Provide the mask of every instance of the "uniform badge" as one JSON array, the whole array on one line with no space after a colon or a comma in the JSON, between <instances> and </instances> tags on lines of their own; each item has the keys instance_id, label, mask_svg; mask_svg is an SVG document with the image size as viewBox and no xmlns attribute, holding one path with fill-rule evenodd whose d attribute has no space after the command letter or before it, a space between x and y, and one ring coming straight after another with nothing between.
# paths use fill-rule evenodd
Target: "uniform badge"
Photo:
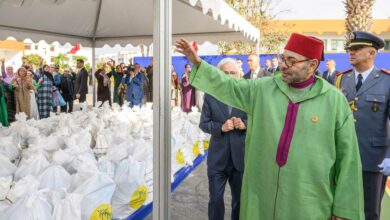
<instances>
[{"instance_id":1,"label":"uniform badge","mask_svg":"<svg viewBox=\"0 0 390 220\"><path fill-rule=\"evenodd\" d=\"M379 107L377 102L374 102L372 106L372 111L374 112L378 112L379 111Z\"/></svg>"},{"instance_id":2,"label":"uniform badge","mask_svg":"<svg viewBox=\"0 0 390 220\"><path fill-rule=\"evenodd\" d=\"M346 40L345 47L346 49L352 41L353 40L354 40L356 36L354 32L350 32L346 34L345 35Z\"/></svg>"},{"instance_id":3,"label":"uniform badge","mask_svg":"<svg viewBox=\"0 0 390 220\"><path fill-rule=\"evenodd\" d=\"M352 111L352 112L356 112L358 110L355 105L355 100L351 100L353 101L349 101L348 103Z\"/></svg>"}]
</instances>

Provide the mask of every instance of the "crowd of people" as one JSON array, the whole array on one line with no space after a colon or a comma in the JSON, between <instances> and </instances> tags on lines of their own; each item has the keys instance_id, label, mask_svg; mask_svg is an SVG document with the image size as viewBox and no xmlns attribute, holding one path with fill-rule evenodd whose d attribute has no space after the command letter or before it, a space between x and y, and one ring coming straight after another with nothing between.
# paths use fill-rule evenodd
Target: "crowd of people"
<instances>
[{"instance_id":1,"label":"crowd of people","mask_svg":"<svg viewBox=\"0 0 390 220\"><path fill-rule=\"evenodd\" d=\"M1 124L6 127L15 120L15 114L23 112L28 118L41 119L49 117L51 112L59 113L62 112L73 112L73 101L77 98L82 102L85 98L88 91L87 84L88 73L85 69L83 60L77 60L77 67L79 70L77 74L70 68L64 68L61 74L59 65L54 65L40 64L39 68L35 69L32 63L25 63L14 72L14 68L11 66L5 67L5 59L0 59L1 69L0 88L1 106Z\"/></svg>"}]
</instances>

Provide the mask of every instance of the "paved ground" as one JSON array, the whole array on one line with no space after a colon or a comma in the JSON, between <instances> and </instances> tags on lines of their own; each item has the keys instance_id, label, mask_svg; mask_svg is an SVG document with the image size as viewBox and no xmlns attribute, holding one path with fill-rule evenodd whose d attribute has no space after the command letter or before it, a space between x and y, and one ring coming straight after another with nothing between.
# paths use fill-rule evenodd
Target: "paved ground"
<instances>
[{"instance_id":1,"label":"paved ground","mask_svg":"<svg viewBox=\"0 0 390 220\"><path fill-rule=\"evenodd\" d=\"M207 176L206 161L203 161L180 185L172 194L171 213L171 220L204 220L208 219L207 215L208 199L208 183ZM230 219L231 211L230 204L231 206L231 198L230 189L227 183L225 194L225 220ZM145 220L152 220L152 215L149 215Z\"/></svg>"}]
</instances>

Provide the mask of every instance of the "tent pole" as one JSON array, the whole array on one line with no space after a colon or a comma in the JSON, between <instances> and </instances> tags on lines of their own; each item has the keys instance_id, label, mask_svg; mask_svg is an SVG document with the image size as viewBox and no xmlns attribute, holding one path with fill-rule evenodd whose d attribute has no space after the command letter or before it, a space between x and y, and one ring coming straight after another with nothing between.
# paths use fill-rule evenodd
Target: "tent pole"
<instances>
[{"instance_id":1,"label":"tent pole","mask_svg":"<svg viewBox=\"0 0 390 220\"><path fill-rule=\"evenodd\" d=\"M170 220L170 204L171 182L171 122L170 93L170 72L171 56L172 34L172 0L153 0L154 13L153 50L154 62L153 79L153 154L153 220Z\"/></svg>"},{"instance_id":2,"label":"tent pole","mask_svg":"<svg viewBox=\"0 0 390 220\"><path fill-rule=\"evenodd\" d=\"M93 106L95 106L96 100L95 102L96 98L96 90L95 92L96 85L94 73L95 73L95 39L93 39L92 42L92 59L91 74L91 78L93 86Z\"/></svg>"}]
</instances>

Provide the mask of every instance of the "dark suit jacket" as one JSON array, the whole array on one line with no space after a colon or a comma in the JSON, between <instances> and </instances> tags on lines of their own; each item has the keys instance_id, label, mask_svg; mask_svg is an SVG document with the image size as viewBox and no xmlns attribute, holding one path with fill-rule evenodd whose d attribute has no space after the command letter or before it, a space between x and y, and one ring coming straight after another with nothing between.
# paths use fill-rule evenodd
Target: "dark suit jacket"
<instances>
[{"instance_id":1,"label":"dark suit jacket","mask_svg":"<svg viewBox=\"0 0 390 220\"><path fill-rule=\"evenodd\" d=\"M82 94L87 94L88 92L88 83L87 85L88 79L88 73L84 66L77 74L76 78L75 87L75 94L79 93Z\"/></svg>"},{"instance_id":2,"label":"dark suit jacket","mask_svg":"<svg viewBox=\"0 0 390 220\"><path fill-rule=\"evenodd\" d=\"M327 80L330 84L334 84L335 76L340 72L337 70L335 70L329 78L329 71L327 70L323 72L322 77L323 79Z\"/></svg>"},{"instance_id":3,"label":"dark suit jacket","mask_svg":"<svg viewBox=\"0 0 390 220\"><path fill-rule=\"evenodd\" d=\"M258 78L261 77L268 76L272 76L272 73L267 71L263 69L260 69L259 73L258 74ZM252 79L250 78L251 76L251 71L249 71L242 77L246 79Z\"/></svg>"},{"instance_id":4,"label":"dark suit jacket","mask_svg":"<svg viewBox=\"0 0 390 220\"><path fill-rule=\"evenodd\" d=\"M278 68L277 66L275 70L272 66L270 69L270 71L272 74L276 72L281 71L280 68L280 66L278 66Z\"/></svg>"},{"instance_id":5,"label":"dark suit jacket","mask_svg":"<svg viewBox=\"0 0 390 220\"><path fill-rule=\"evenodd\" d=\"M233 108L232 109L231 115L229 115L228 106L215 99L215 98L205 93L199 128L205 132L211 134L211 138L208 153L207 165L209 169L220 170L224 170L228 164L231 157L234 167L239 171L243 171L244 167L244 158L245 140L246 130L235 130L228 132L222 132L222 126L225 122L232 117L242 118L240 119L247 125L247 115L243 111Z\"/></svg>"}]
</instances>

